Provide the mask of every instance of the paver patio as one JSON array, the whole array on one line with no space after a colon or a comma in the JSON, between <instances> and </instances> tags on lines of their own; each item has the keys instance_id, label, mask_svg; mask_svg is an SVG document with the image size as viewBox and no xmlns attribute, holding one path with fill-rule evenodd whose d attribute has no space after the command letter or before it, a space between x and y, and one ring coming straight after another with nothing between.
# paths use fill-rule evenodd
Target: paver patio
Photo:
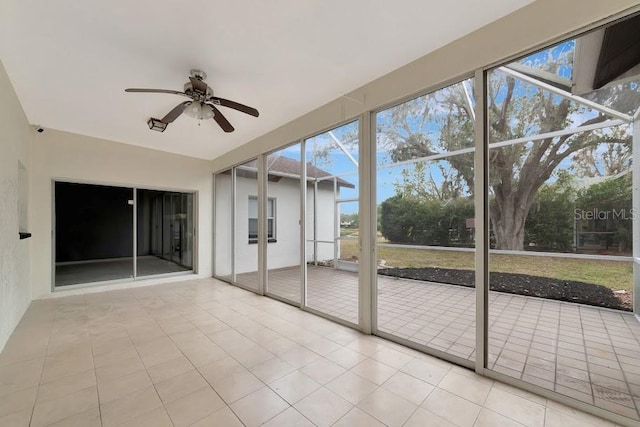
<instances>
[{"instance_id":1,"label":"paver patio","mask_svg":"<svg viewBox=\"0 0 640 427\"><path fill-rule=\"evenodd\" d=\"M640 322L630 313L532 297L489 292L489 368L502 373L640 421ZM378 330L470 360L475 359L475 290L458 286L378 276ZM353 323L357 323L357 273L330 268L309 266L308 271L307 303L310 308ZM294 301L300 299L300 268L269 270L267 289L269 293ZM255 288L257 275L242 274L237 277L238 282Z\"/></svg>"}]
</instances>

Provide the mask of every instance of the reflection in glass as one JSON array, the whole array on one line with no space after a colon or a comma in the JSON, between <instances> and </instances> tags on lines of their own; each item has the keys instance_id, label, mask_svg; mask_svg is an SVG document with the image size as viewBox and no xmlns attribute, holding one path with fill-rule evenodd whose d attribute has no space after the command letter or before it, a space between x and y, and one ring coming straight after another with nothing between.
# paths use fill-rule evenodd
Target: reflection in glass
<instances>
[{"instance_id":1,"label":"reflection in glass","mask_svg":"<svg viewBox=\"0 0 640 427\"><path fill-rule=\"evenodd\" d=\"M193 265L193 194L151 190L137 189L137 258L136 270L138 276L170 273L191 270Z\"/></svg>"},{"instance_id":2,"label":"reflection in glass","mask_svg":"<svg viewBox=\"0 0 640 427\"><path fill-rule=\"evenodd\" d=\"M133 278L133 189L118 187L60 182L55 182L55 287L59 286Z\"/></svg>"}]
</instances>

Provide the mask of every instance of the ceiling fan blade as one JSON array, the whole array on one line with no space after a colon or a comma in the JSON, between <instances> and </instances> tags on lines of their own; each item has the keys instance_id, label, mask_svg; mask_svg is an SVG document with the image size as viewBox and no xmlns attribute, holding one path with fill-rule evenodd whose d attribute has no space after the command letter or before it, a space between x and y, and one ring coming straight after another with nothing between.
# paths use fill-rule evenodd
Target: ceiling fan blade
<instances>
[{"instance_id":1,"label":"ceiling fan blade","mask_svg":"<svg viewBox=\"0 0 640 427\"><path fill-rule=\"evenodd\" d=\"M234 131L234 128L230 123L214 105L210 105L214 112L214 116L213 118L218 124L225 132L229 133Z\"/></svg>"},{"instance_id":2,"label":"ceiling fan blade","mask_svg":"<svg viewBox=\"0 0 640 427\"><path fill-rule=\"evenodd\" d=\"M126 91L124 92L137 93L164 93L180 95L189 97L186 93L178 91L173 90L155 89L133 88L129 88L124 90Z\"/></svg>"},{"instance_id":3,"label":"ceiling fan blade","mask_svg":"<svg viewBox=\"0 0 640 427\"><path fill-rule=\"evenodd\" d=\"M255 117L259 117L259 113L257 109L226 99L215 97L213 97L210 102L214 104L223 106L237 110Z\"/></svg>"},{"instance_id":4,"label":"ceiling fan blade","mask_svg":"<svg viewBox=\"0 0 640 427\"><path fill-rule=\"evenodd\" d=\"M191 83L194 91L197 91L203 93L201 94L206 94L207 92L207 85L204 81L194 77L189 77Z\"/></svg>"},{"instance_id":5,"label":"ceiling fan blade","mask_svg":"<svg viewBox=\"0 0 640 427\"><path fill-rule=\"evenodd\" d=\"M184 112L185 108L192 102L190 101L185 101L174 108L161 119L162 122L167 124L171 123Z\"/></svg>"}]
</instances>

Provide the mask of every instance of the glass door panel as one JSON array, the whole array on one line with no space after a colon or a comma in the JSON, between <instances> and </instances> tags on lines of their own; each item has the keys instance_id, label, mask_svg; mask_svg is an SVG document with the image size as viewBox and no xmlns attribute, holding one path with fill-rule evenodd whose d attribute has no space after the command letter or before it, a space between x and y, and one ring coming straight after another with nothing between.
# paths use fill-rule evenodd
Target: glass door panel
<instances>
[{"instance_id":1,"label":"glass door panel","mask_svg":"<svg viewBox=\"0 0 640 427\"><path fill-rule=\"evenodd\" d=\"M377 139L377 249L378 259L377 323L378 333L399 338L407 342L453 356L470 367L475 357L474 225L473 172L474 160L473 80L466 80L377 113L376 117Z\"/></svg>"},{"instance_id":2,"label":"glass door panel","mask_svg":"<svg viewBox=\"0 0 640 427\"><path fill-rule=\"evenodd\" d=\"M359 196L358 173L358 142L359 122L352 122L306 140L305 149L307 184L306 224L307 246L307 307L354 324L358 324L358 275L357 260L348 264L340 262L341 229L340 224L340 205L348 202L351 206L355 205L356 209L351 209L350 214L357 220L357 205Z\"/></svg>"},{"instance_id":3,"label":"glass door panel","mask_svg":"<svg viewBox=\"0 0 640 427\"><path fill-rule=\"evenodd\" d=\"M638 216L633 207L637 153L633 152L638 127L619 114L634 114L640 107L639 76L612 80L600 89L594 90L591 64L597 64L611 48L604 44L601 52L588 46L600 47L604 32L614 34L629 23L622 21L583 36L562 42L487 73L489 123L490 273L488 349L487 368L497 372L635 420L640 420L635 382L640 362L640 325L633 314L634 266L633 229L638 226ZM574 81L574 85L562 90L548 81Z\"/></svg>"},{"instance_id":4,"label":"glass door panel","mask_svg":"<svg viewBox=\"0 0 640 427\"><path fill-rule=\"evenodd\" d=\"M193 247L193 194L141 189L137 189L137 276L145 276L189 271L193 269L192 259Z\"/></svg>"},{"instance_id":5,"label":"glass door panel","mask_svg":"<svg viewBox=\"0 0 640 427\"><path fill-rule=\"evenodd\" d=\"M232 169L215 175L214 228L214 276L232 282L234 281L233 270L233 227L234 209Z\"/></svg>"},{"instance_id":6,"label":"glass door panel","mask_svg":"<svg viewBox=\"0 0 640 427\"><path fill-rule=\"evenodd\" d=\"M133 278L133 189L129 188L61 182L55 182L55 287L71 285Z\"/></svg>"},{"instance_id":7,"label":"glass door panel","mask_svg":"<svg viewBox=\"0 0 640 427\"><path fill-rule=\"evenodd\" d=\"M234 268L236 283L253 290L257 291L259 287L258 256L258 180L257 160L252 160L234 168L235 180L235 212L234 216L235 224L234 236L235 240L234 245L235 254L234 259Z\"/></svg>"},{"instance_id":8,"label":"glass door panel","mask_svg":"<svg viewBox=\"0 0 640 427\"><path fill-rule=\"evenodd\" d=\"M300 225L301 221L300 202L301 185L300 180L303 169L301 161L301 144L296 144L269 155L266 159L267 177L267 203L266 212L267 250L267 274L266 293L277 296L298 304L301 298L301 282Z\"/></svg>"}]
</instances>

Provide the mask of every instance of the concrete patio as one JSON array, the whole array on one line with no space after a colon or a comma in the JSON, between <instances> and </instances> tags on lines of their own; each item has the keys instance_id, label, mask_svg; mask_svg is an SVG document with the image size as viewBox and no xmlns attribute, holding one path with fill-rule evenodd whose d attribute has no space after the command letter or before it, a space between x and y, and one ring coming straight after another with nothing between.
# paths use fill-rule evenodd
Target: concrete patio
<instances>
[{"instance_id":1,"label":"concrete patio","mask_svg":"<svg viewBox=\"0 0 640 427\"><path fill-rule=\"evenodd\" d=\"M640 324L631 313L550 300L493 292L489 294L489 368L502 373L640 421ZM475 360L475 291L465 287L378 276L378 330L470 360ZM357 323L357 273L310 266L308 270L307 302L310 308L353 323ZM300 268L269 270L268 293L295 301L300 299ZM256 274L238 274L238 282L255 288Z\"/></svg>"}]
</instances>

